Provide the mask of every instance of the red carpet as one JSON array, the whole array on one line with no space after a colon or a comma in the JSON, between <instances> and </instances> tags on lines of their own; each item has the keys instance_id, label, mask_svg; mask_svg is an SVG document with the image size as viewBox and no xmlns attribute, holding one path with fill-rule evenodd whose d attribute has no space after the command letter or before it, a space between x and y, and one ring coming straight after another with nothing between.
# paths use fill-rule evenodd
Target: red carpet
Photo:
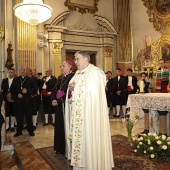
<instances>
[{"instance_id":1,"label":"red carpet","mask_svg":"<svg viewBox=\"0 0 170 170\"><path fill-rule=\"evenodd\" d=\"M113 152L115 167L114 166L113 170L169 170L170 168L170 163L164 162L160 162L160 163L155 160L146 158L141 156L135 156L134 152L131 150L130 145L127 141L127 137L120 135L115 135L111 137L113 138L112 139ZM39 153L45 160L50 166L52 169L57 170L67 170L67 163L66 159L64 155L58 154L56 155L53 149L53 147L47 147L45 148L36 149Z\"/></svg>"}]
</instances>

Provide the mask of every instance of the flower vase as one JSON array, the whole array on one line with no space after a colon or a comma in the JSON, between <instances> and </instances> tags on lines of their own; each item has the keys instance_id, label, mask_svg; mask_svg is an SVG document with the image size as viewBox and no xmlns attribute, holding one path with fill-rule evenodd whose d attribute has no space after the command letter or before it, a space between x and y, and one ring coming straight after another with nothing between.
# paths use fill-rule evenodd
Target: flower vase
<instances>
[{"instance_id":1,"label":"flower vase","mask_svg":"<svg viewBox=\"0 0 170 170\"><path fill-rule=\"evenodd\" d=\"M132 135L132 131L134 124L132 123L128 123L126 124L128 135L128 142L132 142L133 140Z\"/></svg>"}]
</instances>

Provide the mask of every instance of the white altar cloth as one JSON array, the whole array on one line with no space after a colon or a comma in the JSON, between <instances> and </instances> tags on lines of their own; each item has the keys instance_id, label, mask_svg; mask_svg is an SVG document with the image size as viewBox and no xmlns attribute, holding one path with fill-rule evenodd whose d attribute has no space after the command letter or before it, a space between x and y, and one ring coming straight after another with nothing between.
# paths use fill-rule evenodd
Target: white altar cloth
<instances>
[{"instance_id":1,"label":"white altar cloth","mask_svg":"<svg viewBox=\"0 0 170 170\"><path fill-rule=\"evenodd\" d=\"M149 126L150 124L149 130L150 132L154 132L158 134L159 134L159 115L157 111L157 110L162 111L168 111L167 118L167 133L169 137L170 135L170 128L169 124L170 120L170 93L148 93L144 94L133 94L129 95L127 103L127 108L131 107L130 108L131 113L132 112L136 112L140 114L140 118L144 116L142 110L143 109L148 109L150 114L149 115L149 121L150 119Z\"/></svg>"}]
</instances>

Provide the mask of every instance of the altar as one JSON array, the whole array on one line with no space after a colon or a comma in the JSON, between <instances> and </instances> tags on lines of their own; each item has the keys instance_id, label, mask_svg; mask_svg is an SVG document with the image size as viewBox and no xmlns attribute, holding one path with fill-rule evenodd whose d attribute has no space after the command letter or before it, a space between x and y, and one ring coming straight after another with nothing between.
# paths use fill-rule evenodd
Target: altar
<instances>
[{"instance_id":1,"label":"altar","mask_svg":"<svg viewBox=\"0 0 170 170\"><path fill-rule=\"evenodd\" d=\"M145 94L133 94L129 95L127 103L127 107L128 109L129 107L131 112L135 112L140 114L140 117L142 117L142 111L143 113L144 120L145 126L145 130L150 132L154 132L158 134L159 135L164 134L170 136L170 128L169 124L170 120L170 93L147 93Z\"/></svg>"}]
</instances>

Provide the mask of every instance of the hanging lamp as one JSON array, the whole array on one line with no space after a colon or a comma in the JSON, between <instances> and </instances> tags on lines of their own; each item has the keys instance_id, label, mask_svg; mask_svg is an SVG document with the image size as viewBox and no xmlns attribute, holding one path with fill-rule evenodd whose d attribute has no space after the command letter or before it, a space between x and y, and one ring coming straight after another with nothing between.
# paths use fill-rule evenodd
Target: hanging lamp
<instances>
[{"instance_id":1,"label":"hanging lamp","mask_svg":"<svg viewBox=\"0 0 170 170\"><path fill-rule=\"evenodd\" d=\"M43 3L42 0L23 0L23 2L16 5L13 8L15 12L15 16L23 21L32 25L36 25L41 23L44 22L50 18L51 18L52 8L49 6Z\"/></svg>"}]
</instances>

